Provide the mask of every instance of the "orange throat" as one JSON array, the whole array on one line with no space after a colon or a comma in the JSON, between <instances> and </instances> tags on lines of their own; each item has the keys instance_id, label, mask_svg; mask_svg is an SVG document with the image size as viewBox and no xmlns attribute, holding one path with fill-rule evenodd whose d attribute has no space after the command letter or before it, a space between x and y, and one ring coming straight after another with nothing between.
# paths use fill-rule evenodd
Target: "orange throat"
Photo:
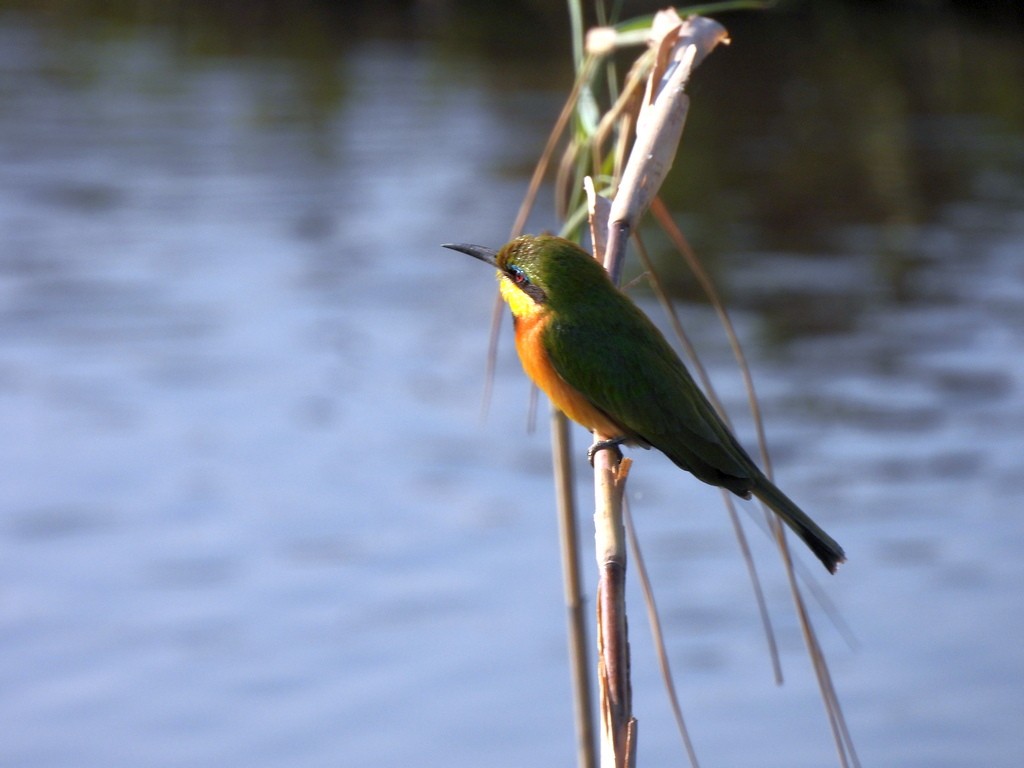
<instances>
[{"instance_id":1,"label":"orange throat","mask_svg":"<svg viewBox=\"0 0 1024 768\"><path fill-rule=\"evenodd\" d=\"M552 315L544 311L535 311L515 318L515 331L516 347L524 370L537 387L544 391L554 405L572 420L591 430L595 430L603 436L616 437L624 434L623 430L589 402L586 398L561 377L554 368L543 342L543 330Z\"/></svg>"}]
</instances>

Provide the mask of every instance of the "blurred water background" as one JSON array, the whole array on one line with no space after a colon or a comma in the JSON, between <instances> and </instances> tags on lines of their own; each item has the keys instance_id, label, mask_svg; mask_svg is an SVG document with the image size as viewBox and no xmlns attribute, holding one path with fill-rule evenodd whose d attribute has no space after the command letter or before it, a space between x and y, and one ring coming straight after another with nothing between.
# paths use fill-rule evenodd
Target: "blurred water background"
<instances>
[{"instance_id":1,"label":"blurred water background","mask_svg":"<svg viewBox=\"0 0 1024 768\"><path fill-rule=\"evenodd\" d=\"M564 8L540 4L370 3L0 3L0 766L570 766L574 745L546 424L526 430L529 392L505 330L491 410L478 415L494 282L482 265L437 247L448 241L504 242L531 168L572 80ZM696 72L688 127L666 196L727 298L754 370L780 483L846 547L851 560L834 579L811 574L857 640L851 644L817 606L814 615L864 765L1019 767L1024 761L1024 397L1024 27L1014 2L964 10L941 3L848 4L824 2L721 17L734 37ZM748 525L782 647L786 686L776 688L745 570L717 495L654 454L638 454L629 493L655 583L673 664L698 753L705 766L818 766L835 764L829 734L776 558L757 526ZM636 594L631 626L641 765L683 764ZM653 231L647 240L665 266L685 323L749 442L742 386L713 315ZM586 435L578 432L581 533L588 542ZM555 228L546 195L530 229Z\"/></svg>"}]
</instances>

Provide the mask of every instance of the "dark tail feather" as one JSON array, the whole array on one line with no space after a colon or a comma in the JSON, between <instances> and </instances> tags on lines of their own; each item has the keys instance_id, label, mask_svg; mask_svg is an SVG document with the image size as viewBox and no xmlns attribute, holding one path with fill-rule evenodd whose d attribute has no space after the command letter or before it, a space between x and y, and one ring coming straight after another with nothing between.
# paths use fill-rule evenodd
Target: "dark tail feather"
<instances>
[{"instance_id":1,"label":"dark tail feather","mask_svg":"<svg viewBox=\"0 0 1024 768\"><path fill-rule=\"evenodd\" d=\"M760 477L751 491L754 495L772 509L805 543L831 573L835 573L837 566L846 560L845 552L835 541L790 499L766 478Z\"/></svg>"}]
</instances>

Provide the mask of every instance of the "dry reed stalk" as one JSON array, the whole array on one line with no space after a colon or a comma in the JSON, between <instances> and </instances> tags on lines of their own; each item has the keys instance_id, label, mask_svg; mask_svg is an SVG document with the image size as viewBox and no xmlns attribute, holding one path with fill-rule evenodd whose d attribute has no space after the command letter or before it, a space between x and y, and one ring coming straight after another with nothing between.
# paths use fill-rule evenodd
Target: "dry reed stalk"
<instances>
[{"instance_id":1,"label":"dry reed stalk","mask_svg":"<svg viewBox=\"0 0 1024 768\"><path fill-rule=\"evenodd\" d=\"M599 196L592 180L585 180L594 253L618 283L627 240L659 189L672 164L685 121L689 101L683 89L696 63L728 36L724 28L715 21L699 17L682 20L672 9L657 13L651 30L650 49L657 57L648 77L647 88L637 123L637 134L619 185L610 203ZM629 649L625 601L627 545L623 520L623 497L630 460L619 460L619 453L606 450L595 455L595 548L599 571L597 599L599 701L601 705L601 768L628 768L635 765L637 723L632 714ZM594 433L595 442L617 436Z\"/></svg>"},{"instance_id":2,"label":"dry reed stalk","mask_svg":"<svg viewBox=\"0 0 1024 768\"><path fill-rule=\"evenodd\" d=\"M573 475L568 420L559 410L551 408L552 445L563 573L563 592L568 615L568 643L575 704L574 714L577 739L577 765L581 768L592 768L597 765L593 723L593 706L591 693L588 646L579 560L579 549L576 525Z\"/></svg>"}]
</instances>

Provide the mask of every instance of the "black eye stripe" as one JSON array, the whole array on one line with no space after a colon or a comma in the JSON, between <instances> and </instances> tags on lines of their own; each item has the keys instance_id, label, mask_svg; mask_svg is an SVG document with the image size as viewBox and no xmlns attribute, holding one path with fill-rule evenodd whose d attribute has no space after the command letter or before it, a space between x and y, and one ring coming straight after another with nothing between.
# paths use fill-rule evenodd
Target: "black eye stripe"
<instances>
[{"instance_id":1,"label":"black eye stripe","mask_svg":"<svg viewBox=\"0 0 1024 768\"><path fill-rule=\"evenodd\" d=\"M523 268L517 265L513 264L504 267L504 271L506 276L512 283L529 296L538 304L544 304L547 300L546 292L540 286L532 282L529 276Z\"/></svg>"}]
</instances>

